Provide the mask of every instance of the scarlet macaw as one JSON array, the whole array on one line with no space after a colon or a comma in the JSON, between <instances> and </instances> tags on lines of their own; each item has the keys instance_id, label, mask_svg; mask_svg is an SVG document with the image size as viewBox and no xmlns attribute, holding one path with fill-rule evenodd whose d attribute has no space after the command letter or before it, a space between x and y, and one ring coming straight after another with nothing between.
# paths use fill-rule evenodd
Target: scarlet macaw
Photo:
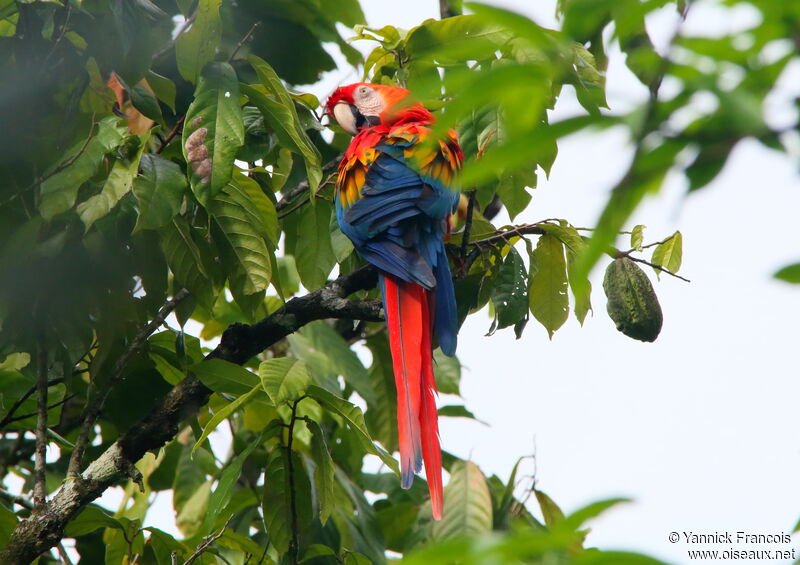
<instances>
[{"instance_id":1,"label":"scarlet macaw","mask_svg":"<svg viewBox=\"0 0 800 565\"><path fill-rule=\"evenodd\" d=\"M389 335L397 393L397 409L402 488L410 488L414 474L420 472L424 460L434 519L441 519L443 506L440 447L432 359L432 335L436 336L443 352L451 356L455 354L458 330L454 289L443 241L449 235L451 214L456 210L459 200L458 174L463 158L455 131L436 143L424 143L430 137L434 116L420 104L403 103L410 91L397 87L357 82L337 89L327 101L327 111L354 138L340 163L335 198L337 219L343 233L348 236L361 256L378 268Z\"/></svg>"}]
</instances>

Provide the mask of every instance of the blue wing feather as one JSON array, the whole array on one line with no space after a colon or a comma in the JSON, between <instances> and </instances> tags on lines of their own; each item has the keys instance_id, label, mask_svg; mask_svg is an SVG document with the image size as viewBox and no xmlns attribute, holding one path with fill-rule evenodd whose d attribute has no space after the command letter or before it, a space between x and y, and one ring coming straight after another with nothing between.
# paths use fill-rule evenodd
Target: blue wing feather
<instances>
[{"instance_id":1,"label":"blue wing feather","mask_svg":"<svg viewBox=\"0 0 800 565\"><path fill-rule=\"evenodd\" d=\"M446 218L458 205L458 189L443 185L439 180L422 175L406 163L401 145L381 145L376 147L380 154L369 166L359 198L347 210L343 209L337 199L337 218L343 232L350 238L361 255L378 268L406 281L413 282L435 292L434 317L434 330L444 353L454 355L456 347L456 307L451 275L443 242Z\"/></svg>"}]
</instances>

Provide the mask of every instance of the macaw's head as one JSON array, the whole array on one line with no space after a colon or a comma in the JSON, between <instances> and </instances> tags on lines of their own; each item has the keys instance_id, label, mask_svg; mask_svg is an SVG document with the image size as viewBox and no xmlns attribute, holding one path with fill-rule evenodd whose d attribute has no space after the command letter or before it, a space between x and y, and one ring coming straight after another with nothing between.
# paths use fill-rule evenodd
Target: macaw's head
<instances>
[{"instance_id":1,"label":"macaw's head","mask_svg":"<svg viewBox=\"0 0 800 565\"><path fill-rule=\"evenodd\" d=\"M341 127L351 135L355 135L361 128L390 123L394 117L401 101L409 95L409 91L403 88L384 85L365 83L356 83L338 88L329 98L326 105L327 113L335 118Z\"/></svg>"}]
</instances>

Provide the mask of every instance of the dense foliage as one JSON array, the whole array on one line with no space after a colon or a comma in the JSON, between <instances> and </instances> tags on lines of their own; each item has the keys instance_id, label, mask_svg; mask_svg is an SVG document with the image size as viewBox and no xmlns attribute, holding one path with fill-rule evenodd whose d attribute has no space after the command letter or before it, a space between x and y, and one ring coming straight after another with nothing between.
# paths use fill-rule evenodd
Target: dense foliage
<instances>
[{"instance_id":1,"label":"dense foliage","mask_svg":"<svg viewBox=\"0 0 800 565\"><path fill-rule=\"evenodd\" d=\"M385 563L398 553L409 563L649 563L648 557L584 549L585 522L616 502L602 502L567 516L537 488L520 489L520 477L486 477L474 463L446 454L445 520L432 523L421 478L407 492L398 488L394 384L373 272L357 257L333 219L331 203L336 161L349 141L343 131L319 123L320 101L292 86L314 83L335 64L322 45L333 41L367 81L405 85L438 114L440 131L457 127L467 159L463 175L464 198L450 247L460 318L488 307L494 321L489 332L511 327L520 336L531 316L552 336L572 312L581 323L592 307L588 272L605 256L609 313L622 332L639 340L657 339L662 311L641 264L674 276L681 266L681 233L645 240L643 227L625 224L646 194L658 190L668 172L684 172L691 192L714 179L738 141L749 136L780 152L797 129L797 116L781 125L765 121L763 105L788 63L799 60L800 5L795 2L725 0L723 6L747 5L760 13L761 25L714 38L685 36L679 25L691 2L662 0L561 0L561 30L544 29L522 16L480 4L446 6L443 20L429 20L412 29L367 28L357 0L0 0L0 254L4 272L0 284L0 479L19 478L23 486L0 495L0 562L26 563L70 537L85 563ZM627 127L636 153L593 230L580 231L563 218L505 227L491 224L502 206L512 220L528 206L539 175L550 172L559 138L588 128ZM604 77L610 43L619 44L628 66L652 94L644 106L624 115L606 109ZM180 539L145 524L153 493L171 489ZM647 15L661 9L675 14L676 30L666 50L656 51L644 25ZM458 395L460 365L436 353L439 390ZM571 89L585 112L552 124L547 112ZM126 497L115 514L92 503L107 487L123 483ZM207 435L223 424L233 436L230 454L213 453ZM338 31L342 24L375 46L365 60ZM463 405L441 406L442 416L472 417ZM781 270L780 277L800 282L799 267ZM716 101L709 111L694 104L701 94ZM355 354L354 344L366 345L371 362ZM200 345L221 338L213 351Z\"/></svg>"}]
</instances>

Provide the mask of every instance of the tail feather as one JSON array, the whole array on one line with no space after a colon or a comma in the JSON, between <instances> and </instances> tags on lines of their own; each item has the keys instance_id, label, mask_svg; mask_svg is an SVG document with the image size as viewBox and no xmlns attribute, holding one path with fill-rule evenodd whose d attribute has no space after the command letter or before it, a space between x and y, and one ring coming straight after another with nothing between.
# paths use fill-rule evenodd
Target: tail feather
<instances>
[{"instance_id":1,"label":"tail feather","mask_svg":"<svg viewBox=\"0 0 800 565\"><path fill-rule=\"evenodd\" d=\"M432 335L433 327L432 312L435 307L434 294L415 283L407 282L386 273L381 275L381 288L383 293L397 393L398 432L401 466L401 487L410 488L415 473L420 472L424 461L431 497L434 519L441 519L443 506L442 467L436 403L436 386L433 373L432 358Z\"/></svg>"},{"instance_id":2,"label":"tail feather","mask_svg":"<svg viewBox=\"0 0 800 565\"><path fill-rule=\"evenodd\" d=\"M437 520L442 518L443 506L442 465L440 442L438 427L438 416L435 397L437 392L433 371L431 352L431 333L432 329L431 312L434 300L431 293L423 303L423 323L422 346L423 353L422 360L422 375L421 384L422 408L420 414L420 423L423 458L431 499L433 518Z\"/></svg>"},{"instance_id":3,"label":"tail feather","mask_svg":"<svg viewBox=\"0 0 800 565\"><path fill-rule=\"evenodd\" d=\"M424 289L416 284L403 281L388 274L382 274L382 286L397 393L398 438L401 464L401 487L410 488L415 473L421 471L422 461L422 452L419 421L422 385L421 381L423 357L422 351L423 321L423 311Z\"/></svg>"}]
</instances>

